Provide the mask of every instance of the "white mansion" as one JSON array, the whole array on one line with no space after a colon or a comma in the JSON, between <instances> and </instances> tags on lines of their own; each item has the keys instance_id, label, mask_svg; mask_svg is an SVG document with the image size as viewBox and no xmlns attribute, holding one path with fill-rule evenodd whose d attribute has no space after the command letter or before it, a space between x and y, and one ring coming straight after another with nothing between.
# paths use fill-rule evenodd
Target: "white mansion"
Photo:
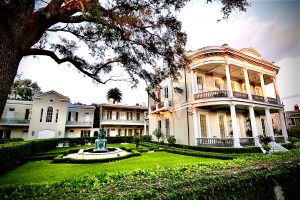
<instances>
[{"instance_id":1,"label":"white mansion","mask_svg":"<svg viewBox=\"0 0 300 200\"><path fill-rule=\"evenodd\" d=\"M151 100L149 107L149 133L153 132L156 128L160 128L166 136L174 135L178 143L193 145L212 145L240 147L242 145L258 145L257 135L266 135L270 136L275 140L282 143L287 141L287 133L284 121L283 106L280 102L276 79L279 67L268 61L262 59L260 54L252 48L245 48L238 50L229 47L225 44L221 46L209 46L193 51L188 52L188 57L192 60L187 70L181 72L182 77L177 83L173 83L170 79L164 81L161 85L161 90L157 92L158 101ZM281 135L274 135L271 113L278 113L280 117ZM266 85L272 85L273 91L273 98L267 96ZM185 91L181 94L174 92L174 87L179 87Z\"/></svg>"},{"instance_id":2,"label":"white mansion","mask_svg":"<svg viewBox=\"0 0 300 200\"><path fill-rule=\"evenodd\" d=\"M147 107L143 106L111 105L108 104L106 107L100 106L100 110L97 115L100 122L94 123L95 106L87 105L79 105L71 104L69 98L54 91L49 91L34 97L33 101L29 101L7 100L0 122L0 138L22 138L26 140L50 138L69 137L88 137L97 136L94 131L98 131L100 127L104 128L111 136L122 135L132 135L135 133L144 134L144 128L147 127L144 116L148 109ZM125 117L127 113L128 118ZM124 124L117 124L121 122Z\"/></svg>"}]
</instances>

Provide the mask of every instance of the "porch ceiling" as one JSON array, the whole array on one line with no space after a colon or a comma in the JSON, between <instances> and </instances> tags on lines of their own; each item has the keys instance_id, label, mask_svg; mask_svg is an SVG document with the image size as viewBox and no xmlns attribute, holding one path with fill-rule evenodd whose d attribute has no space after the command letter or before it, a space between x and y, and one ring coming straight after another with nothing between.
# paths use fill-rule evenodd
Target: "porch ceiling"
<instances>
[{"instance_id":1,"label":"porch ceiling","mask_svg":"<svg viewBox=\"0 0 300 200\"><path fill-rule=\"evenodd\" d=\"M225 69L223 64L216 63L203 65L202 64L201 69L196 69L194 70L202 72L208 75L212 75L218 77L222 77L220 78L226 79L226 74ZM231 80L232 80L240 82L245 82L243 68L238 66L230 65L230 70ZM260 77L258 72L250 70L248 70L248 74L249 80L251 84L260 85ZM269 84L272 83L272 77L267 75L264 75L264 80L265 84Z\"/></svg>"},{"instance_id":2,"label":"porch ceiling","mask_svg":"<svg viewBox=\"0 0 300 200\"><path fill-rule=\"evenodd\" d=\"M213 105L203 106L199 107L200 109L209 110L213 112L223 112L230 113L230 106L225 104L221 105ZM236 105L235 108L237 113L241 113L245 114L249 113L249 106L247 105ZM265 107L254 107L255 114L260 115L264 115L265 113ZM270 109L270 113L277 113L278 111L278 109Z\"/></svg>"}]
</instances>

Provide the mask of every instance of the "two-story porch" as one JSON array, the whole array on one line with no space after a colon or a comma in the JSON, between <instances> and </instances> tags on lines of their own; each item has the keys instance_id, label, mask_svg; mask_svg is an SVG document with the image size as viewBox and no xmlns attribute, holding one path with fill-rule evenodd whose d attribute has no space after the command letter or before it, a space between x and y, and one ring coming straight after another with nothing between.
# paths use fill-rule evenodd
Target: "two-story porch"
<instances>
[{"instance_id":1,"label":"two-story porch","mask_svg":"<svg viewBox=\"0 0 300 200\"><path fill-rule=\"evenodd\" d=\"M257 52L252 49L246 49L247 53L243 54L238 51L225 50L229 56L224 56L218 52L213 48L204 51L206 56L201 55L197 58L199 62L194 62L191 66L190 78L191 82L190 86L191 92L189 98L193 111L195 136L197 145L217 143L223 144L224 143L233 144L233 146L238 147L242 144L252 143L258 146L258 141L257 136L262 134L271 136L275 140L274 130L273 130L271 113L278 113L280 117L281 133L281 142L287 141L287 133L284 120L283 105L281 105L277 84L276 75L279 68L272 63L262 60ZM215 129L212 135L207 134L208 130L205 130L204 122L207 115L202 115L201 112L208 113L215 116L215 120L209 119L208 121L213 122L218 125L210 129ZM221 140L216 138L226 138L226 140ZM225 118L230 120L222 122ZM249 57L248 51L252 52ZM224 113L222 116L218 113ZM280 137L277 137L278 142Z\"/></svg>"}]
</instances>

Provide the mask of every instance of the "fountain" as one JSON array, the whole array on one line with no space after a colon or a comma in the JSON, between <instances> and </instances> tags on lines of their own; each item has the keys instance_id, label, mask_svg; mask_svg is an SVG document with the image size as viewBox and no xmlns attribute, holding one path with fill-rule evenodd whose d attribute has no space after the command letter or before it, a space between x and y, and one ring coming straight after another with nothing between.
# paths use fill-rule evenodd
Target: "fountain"
<instances>
[{"instance_id":1,"label":"fountain","mask_svg":"<svg viewBox=\"0 0 300 200\"><path fill-rule=\"evenodd\" d=\"M107 147L107 139L105 138L106 134L106 132L104 129L100 129L99 132L98 137L95 141L95 148L80 149L77 153L68 154L62 158L84 159L97 159L112 158L129 154L129 153L119 148L109 147Z\"/></svg>"}]
</instances>

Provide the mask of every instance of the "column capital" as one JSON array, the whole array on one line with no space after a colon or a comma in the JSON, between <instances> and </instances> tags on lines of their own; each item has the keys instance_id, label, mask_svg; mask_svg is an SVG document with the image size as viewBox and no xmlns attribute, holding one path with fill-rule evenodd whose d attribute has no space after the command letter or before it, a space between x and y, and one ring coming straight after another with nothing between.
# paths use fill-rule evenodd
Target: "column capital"
<instances>
[{"instance_id":1,"label":"column capital","mask_svg":"<svg viewBox=\"0 0 300 200\"><path fill-rule=\"evenodd\" d=\"M250 108L253 108L253 110L256 106L251 105L247 106Z\"/></svg>"}]
</instances>

